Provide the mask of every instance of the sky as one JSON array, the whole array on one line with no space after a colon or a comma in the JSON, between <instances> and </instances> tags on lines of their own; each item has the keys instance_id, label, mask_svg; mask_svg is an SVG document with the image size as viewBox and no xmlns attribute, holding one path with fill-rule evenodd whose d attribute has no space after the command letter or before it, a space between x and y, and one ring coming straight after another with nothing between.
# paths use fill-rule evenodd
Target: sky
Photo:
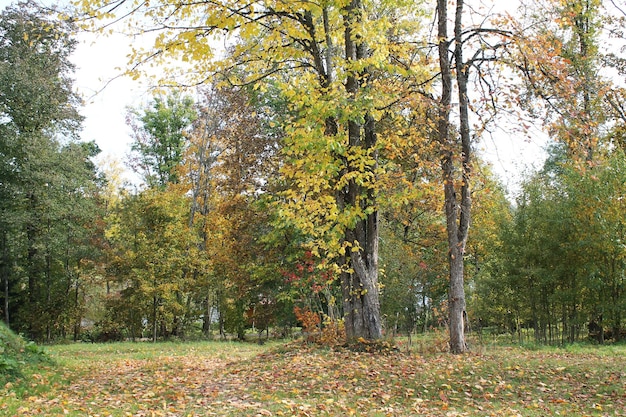
<instances>
[{"instance_id":1,"label":"sky","mask_svg":"<svg viewBox=\"0 0 626 417\"><path fill-rule=\"evenodd\" d=\"M76 67L75 80L75 87L85 102L81 113L85 118L82 136L83 140L95 140L104 154L121 156L126 153L130 145L130 131L126 124L126 109L130 106L137 107L151 98L147 92L147 86L124 77L119 77L120 69L125 66L128 40L120 35L105 38L92 35L82 35L78 46L73 56L73 60Z\"/></svg>"},{"instance_id":2,"label":"sky","mask_svg":"<svg viewBox=\"0 0 626 417\"><path fill-rule=\"evenodd\" d=\"M135 81L125 77L118 77L122 68L127 64L126 56L130 51L130 39L122 35L99 35L82 33L78 37L78 45L71 59L76 66L75 79L75 88L85 102L80 114L85 117L81 138L85 140L95 140L102 151L99 160L116 160L123 162L130 149L131 132L125 121L128 107L143 107L151 98L147 82ZM542 148L546 139L541 135L536 135L534 139L521 138L517 135L498 130L492 137L485 137L477 149L492 165L495 172L510 191L517 192L521 173L534 164L536 168L543 162L544 155ZM15 2L10 0L0 0L0 10ZM51 0L40 0L44 2L59 3Z\"/></svg>"},{"instance_id":3,"label":"sky","mask_svg":"<svg viewBox=\"0 0 626 417\"><path fill-rule=\"evenodd\" d=\"M84 119L81 139L88 141L94 140L102 151L96 161L117 160L122 163L130 150L131 132L126 123L126 114L128 106L141 107L150 100L147 84L124 77L119 77L121 70L127 64L126 55L130 52L129 39L122 35L113 35L107 36L84 33L77 36L78 43L71 59L76 68L73 78L75 90L83 100L84 104L80 111ZM14 0L0 0L0 11L17 2ZM39 0L44 4L50 3L57 4L62 3L54 0ZM127 179L133 180L132 175L127 175Z\"/></svg>"}]
</instances>

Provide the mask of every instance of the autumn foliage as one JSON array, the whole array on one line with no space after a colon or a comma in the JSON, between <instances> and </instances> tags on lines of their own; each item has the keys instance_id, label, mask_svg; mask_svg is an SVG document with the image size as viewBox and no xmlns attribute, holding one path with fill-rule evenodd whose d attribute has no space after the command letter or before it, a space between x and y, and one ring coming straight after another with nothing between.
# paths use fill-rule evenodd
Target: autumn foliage
<instances>
[{"instance_id":1,"label":"autumn foliage","mask_svg":"<svg viewBox=\"0 0 626 417\"><path fill-rule=\"evenodd\" d=\"M499 13L470 1L341 1L307 2L215 0L208 9L202 2L84 0L76 3L75 17L21 3L0 16L1 89L0 158L0 308L3 320L36 340L68 339L96 341L131 339L263 338L292 336L299 326L307 341L331 345L399 337L449 327L450 352L467 352L466 332L511 333L519 342L568 343L588 339L599 344L620 339L624 333L626 256L624 250L624 89L617 80L626 72L626 60L618 47L607 54L600 45L624 42L625 13L613 2L543 0L526 4L518 13ZM132 50L126 75L139 78L146 67L163 69L163 76L146 106L128 110L128 123L132 133L130 167L135 170L138 184L123 184L117 170L95 167L96 144L78 141L80 120L71 86L73 24L89 29L151 33L150 43ZM548 149L545 164L519 182L516 196L501 183L480 153L502 134L534 141L539 130L559 144Z\"/></svg>"}]
</instances>

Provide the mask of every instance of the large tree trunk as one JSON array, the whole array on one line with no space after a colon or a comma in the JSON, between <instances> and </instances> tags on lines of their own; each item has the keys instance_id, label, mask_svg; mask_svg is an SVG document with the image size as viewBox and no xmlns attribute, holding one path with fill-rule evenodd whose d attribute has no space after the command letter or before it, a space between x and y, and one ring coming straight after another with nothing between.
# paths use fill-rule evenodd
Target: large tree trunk
<instances>
[{"instance_id":1,"label":"large tree trunk","mask_svg":"<svg viewBox=\"0 0 626 417\"><path fill-rule=\"evenodd\" d=\"M463 62L461 33L462 29L461 20L463 12L463 0L457 0L454 27L456 78L459 96L460 142L451 134L450 119L450 112L452 92L452 66L450 58L447 23L447 0L438 0L438 47L442 86L442 91L439 105L438 138L441 148L448 247L449 275L450 280L448 296L450 343L451 353L462 353L466 351L465 332L466 309L464 287L464 268L463 257L469 228L471 203L469 185L471 171L470 160L471 155L467 89L467 69ZM462 175L460 187L460 203L457 199L457 190L454 161L456 156L460 156Z\"/></svg>"},{"instance_id":2,"label":"large tree trunk","mask_svg":"<svg viewBox=\"0 0 626 417\"><path fill-rule=\"evenodd\" d=\"M367 249L352 252L349 257L352 272L343 272L342 277L342 292L344 300L344 316L347 340L362 338L368 340L374 340L382 338L382 325L380 315L380 310L378 280L378 234L377 213L374 213L359 225L359 230L351 230L346 234L349 241L358 241L360 246ZM371 237L365 242L354 238L364 232ZM369 233L365 230L369 229Z\"/></svg>"},{"instance_id":3,"label":"large tree trunk","mask_svg":"<svg viewBox=\"0 0 626 417\"><path fill-rule=\"evenodd\" d=\"M346 335L349 340L361 338L369 340L376 340L382 338L382 326L380 314L378 279L378 212L374 210L357 223L353 228L346 231L345 241L353 245L354 251L349 248L345 260L349 262L350 272L342 272L342 289L344 300L344 308ZM351 0L344 10L345 34L345 52L347 61L356 61L366 59L368 51L363 39L353 32L354 25L361 17L362 5L360 0ZM348 139L349 147L371 150L373 157L377 160L375 121L365 110L364 123L354 120L348 121ZM376 198L372 187L358 184L355 180L350 180L346 191L339 194L342 200L339 205L343 207L360 205L364 209L371 208ZM358 73L349 70L346 80L345 90L351 98L356 97L363 79L368 76L365 70ZM359 169L348 164L347 171ZM373 172L377 166L368 168Z\"/></svg>"}]
</instances>

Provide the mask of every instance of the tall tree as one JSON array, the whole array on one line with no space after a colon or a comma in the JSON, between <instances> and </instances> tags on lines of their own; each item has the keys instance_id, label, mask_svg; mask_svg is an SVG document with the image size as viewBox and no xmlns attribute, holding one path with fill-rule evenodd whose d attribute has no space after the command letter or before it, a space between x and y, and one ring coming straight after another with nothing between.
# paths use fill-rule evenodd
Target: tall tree
<instances>
[{"instance_id":1,"label":"tall tree","mask_svg":"<svg viewBox=\"0 0 626 417\"><path fill-rule=\"evenodd\" d=\"M260 102L254 105L254 98L260 96L250 88L212 86L200 91L201 97L198 103L198 115L190 136L191 144L185 156L184 163L186 173L183 177L193 196L191 222L196 224L202 237L202 248L211 259L212 275L205 285L207 314L206 320L211 319L209 310L215 306L220 316L220 324L225 324L227 330L234 331L242 338L250 317L245 317L244 313L254 311L254 305L260 298L268 302L273 300L266 281L274 279L271 275L261 276L255 272L272 263L271 256L262 243L273 210L261 206L261 200L268 189L274 185L278 167L276 162L278 137L272 133ZM209 323L205 321L207 331Z\"/></svg>"},{"instance_id":2,"label":"tall tree","mask_svg":"<svg viewBox=\"0 0 626 417\"><path fill-rule=\"evenodd\" d=\"M439 65L441 73L441 91L437 130L437 138L441 146L446 220L447 228L449 272L450 276L448 299L450 339L450 348L452 353L462 353L466 350L465 333L466 312L464 282L464 253L469 230L471 202L470 191L471 163L471 152L468 111L467 81L469 68L463 60L462 24L464 1L457 0L454 23L454 41L450 41L448 29L448 2L444 0L437 0ZM456 64L456 84L458 88L460 127L460 144L451 129L450 120L453 86L453 66L450 55L450 45L455 45L453 54ZM460 183L455 174L455 160L459 156L462 171ZM460 201L457 195L457 188L460 188Z\"/></svg>"},{"instance_id":3,"label":"tall tree","mask_svg":"<svg viewBox=\"0 0 626 417\"><path fill-rule=\"evenodd\" d=\"M456 0L453 13L448 11L448 1L437 0L437 42L439 72L438 80L440 91L435 127L435 136L438 143L441 161L448 246L449 282L448 304L449 312L450 347L452 353L466 352L465 329L467 318L464 281L464 259L471 218L472 199L470 189L473 167L473 147L487 126L497 115L498 105L495 97L499 92L498 82L499 72L497 66L489 65L501 61L501 52L510 41L508 31L484 26L487 17L482 16L478 24L465 25L470 9L463 0ZM476 92L483 95L471 101L471 82L477 86ZM472 129L469 113L473 111L478 121ZM451 35L448 27L449 21L454 22ZM452 115L458 116L457 122L453 122ZM458 110L451 111L458 102Z\"/></svg>"},{"instance_id":4,"label":"tall tree","mask_svg":"<svg viewBox=\"0 0 626 417\"><path fill-rule=\"evenodd\" d=\"M564 143L551 149L550 156L542 170L526 180L515 210L511 227L503 228L500 238L504 244L501 254L504 258L503 267L496 271L503 278L477 290L485 298L486 290L495 295L491 304L492 311L506 311L511 323L522 338L521 327L528 326L533 330L535 341L542 343L570 343L581 339L587 325L592 336L602 342L611 333L616 339L620 336L624 304L624 252L621 243L624 234L623 217L615 214L623 209L620 197L623 193L624 163L622 150L601 153L596 149L593 170L581 173L576 159L569 158L570 152Z\"/></svg>"},{"instance_id":5,"label":"tall tree","mask_svg":"<svg viewBox=\"0 0 626 417\"><path fill-rule=\"evenodd\" d=\"M446 260L447 244L444 225L445 219L441 211L443 196L441 192L441 169L436 141L430 139L430 125L423 122L432 118L433 108L429 103L418 96L412 96L409 108L404 117L384 121L393 124L393 129L404 135L381 151L381 159L388 172L381 179L384 198L381 204L381 261L385 272L381 279L383 286L381 304L383 315L387 317L386 328L392 333L399 332L424 331L434 324L434 309L446 305L448 267Z\"/></svg>"},{"instance_id":6,"label":"tall tree","mask_svg":"<svg viewBox=\"0 0 626 417\"><path fill-rule=\"evenodd\" d=\"M466 262L466 273L472 285L469 294L468 313L474 324L480 328L484 326L496 326L500 329L514 331L521 310L514 302L523 295L513 293L506 283L507 264L505 259L507 250L512 250L510 241L505 241L505 237L510 236L513 211L512 203L507 199L505 190L499 182L489 166L479 162L473 186L474 199L472 225L468 239Z\"/></svg>"},{"instance_id":7,"label":"tall tree","mask_svg":"<svg viewBox=\"0 0 626 417\"><path fill-rule=\"evenodd\" d=\"M48 338L66 331L71 314L71 292L78 284L80 260L87 256L85 228L94 214L92 199L97 181L94 165L88 160L99 151L94 144L79 144L75 142L81 119L77 111L79 100L73 92L71 76L73 67L69 60L75 44L70 24L59 19L51 9L40 9L30 1L5 9L0 19L0 106L3 138L0 189L2 196L0 230L2 246L3 306L5 320L13 322L17 329L28 332L37 339ZM17 301L11 306L9 300ZM16 313L12 319L9 312Z\"/></svg>"},{"instance_id":8,"label":"tall tree","mask_svg":"<svg viewBox=\"0 0 626 417\"><path fill-rule=\"evenodd\" d=\"M513 56L514 64L526 83L520 98L521 104L534 115L542 118L550 135L568 144L571 154L581 161L592 162L599 140L602 136L602 126L606 121L607 112L603 105L609 85L600 72L601 57L598 46L602 20L600 12L601 0L578 0L567 2L555 0L545 0L524 6L522 20L514 25L518 49Z\"/></svg>"},{"instance_id":9,"label":"tall tree","mask_svg":"<svg viewBox=\"0 0 626 417\"><path fill-rule=\"evenodd\" d=\"M197 233L190 226L188 220L189 200L182 189L171 187L165 190L153 188L126 198L111 217L108 232L112 243L109 255L111 269L117 277L116 292L112 297L118 312L124 312L120 325L132 337L139 336L141 319L146 318L149 323L149 329L153 340L171 335L182 337L200 312L191 308L197 287L194 281L196 272L206 270L206 258L199 250Z\"/></svg>"},{"instance_id":10,"label":"tall tree","mask_svg":"<svg viewBox=\"0 0 626 417\"><path fill-rule=\"evenodd\" d=\"M175 183L179 180L176 169L181 163L186 144L185 139L186 132L190 127L196 116L193 100L188 96L182 96L180 92L173 92L165 97L157 96L149 107L141 110L133 109L128 110L127 122L132 127L134 139L131 145L132 152L130 162L134 170L142 175L144 180L149 187L159 187L163 188L169 183Z\"/></svg>"},{"instance_id":11,"label":"tall tree","mask_svg":"<svg viewBox=\"0 0 626 417\"><path fill-rule=\"evenodd\" d=\"M191 63L193 71L186 70L186 83L200 83L215 73L238 66L246 71L229 72L228 82L252 85L264 90L263 80L276 80L295 117L286 130L286 151L288 158L283 173L294 186L285 196L284 214L312 236L316 252L337 264L341 272L347 334L349 338L379 339L382 335L379 300L378 267L378 151L383 146L378 139L392 140L395 134L381 135L380 119L393 113L390 109L397 101L402 83L397 81L413 69L414 62L409 55L398 61L391 60L391 51L402 50L402 37L407 36L406 25L418 18L412 4L364 2L358 0L320 3L264 1L251 5L244 2L224 0L212 3L209 9L198 3L172 5L168 2L123 2L112 6L100 1L83 2L83 9L91 16L101 16L100 12L119 11L117 6L129 7L132 28L161 30L151 50L139 51L131 57L133 65L155 59L175 57ZM211 39L222 33L236 34L238 38L227 58L210 63L206 59L211 54Z\"/></svg>"}]
</instances>

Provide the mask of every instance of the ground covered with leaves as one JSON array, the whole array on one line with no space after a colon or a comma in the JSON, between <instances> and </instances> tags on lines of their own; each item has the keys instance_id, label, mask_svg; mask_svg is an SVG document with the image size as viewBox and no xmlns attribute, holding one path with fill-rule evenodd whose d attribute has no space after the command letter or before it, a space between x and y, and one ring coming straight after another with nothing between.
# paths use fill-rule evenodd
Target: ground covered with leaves
<instances>
[{"instance_id":1,"label":"ground covered with leaves","mask_svg":"<svg viewBox=\"0 0 626 417\"><path fill-rule=\"evenodd\" d=\"M258 345L254 344L206 342L189 344L165 344L131 343L99 345L81 344L51 347L47 349L55 364L43 363L31 373L0 387L0 415L141 416L497 416L536 416L559 415L594 416L626 416L626 347L620 347L525 350L520 348L489 347L463 356L408 353L404 349L374 353L324 348L294 343Z\"/></svg>"}]
</instances>

